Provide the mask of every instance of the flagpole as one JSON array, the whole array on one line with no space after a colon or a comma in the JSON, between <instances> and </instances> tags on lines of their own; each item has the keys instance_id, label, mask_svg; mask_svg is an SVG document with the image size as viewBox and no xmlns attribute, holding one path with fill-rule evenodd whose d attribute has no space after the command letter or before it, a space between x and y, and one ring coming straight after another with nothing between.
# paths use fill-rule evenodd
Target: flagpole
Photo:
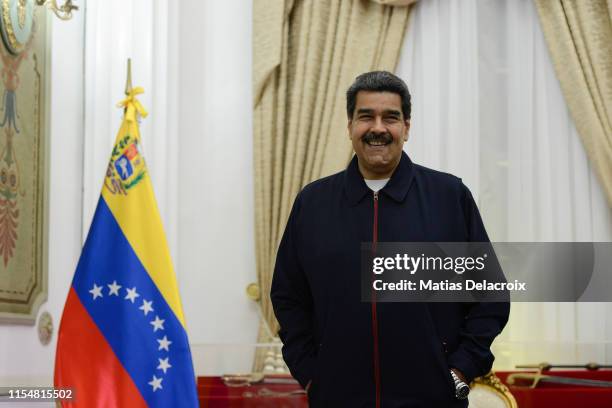
<instances>
[{"instance_id":1,"label":"flagpole","mask_svg":"<svg viewBox=\"0 0 612 408\"><path fill-rule=\"evenodd\" d=\"M131 58L127 58L127 74L125 90L125 94L129 96L129 92L133 89L132 85L132 81L131 62Z\"/></svg>"}]
</instances>

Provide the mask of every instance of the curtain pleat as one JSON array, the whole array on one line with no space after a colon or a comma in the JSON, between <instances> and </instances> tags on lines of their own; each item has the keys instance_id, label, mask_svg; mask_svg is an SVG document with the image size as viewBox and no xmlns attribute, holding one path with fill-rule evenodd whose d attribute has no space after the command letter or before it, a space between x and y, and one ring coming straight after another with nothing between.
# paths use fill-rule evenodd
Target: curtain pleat
<instances>
[{"instance_id":1,"label":"curtain pleat","mask_svg":"<svg viewBox=\"0 0 612 408\"><path fill-rule=\"evenodd\" d=\"M607 195L609 206L612 207L612 19L610 11L612 0L537 0L535 1L546 40L563 93L590 161L598 174Z\"/></svg>"}]
</instances>

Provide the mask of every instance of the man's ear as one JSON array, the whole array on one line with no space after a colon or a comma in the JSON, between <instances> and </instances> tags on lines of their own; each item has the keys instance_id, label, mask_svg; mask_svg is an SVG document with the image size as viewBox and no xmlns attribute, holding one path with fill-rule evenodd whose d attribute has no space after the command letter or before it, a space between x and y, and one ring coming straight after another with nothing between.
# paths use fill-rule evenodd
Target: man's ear
<instances>
[{"instance_id":1,"label":"man's ear","mask_svg":"<svg viewBox=\"0 0 612 408\"><path fill-rule=\"evenodd\" d=\"M404 141L406 142L408 140L410 125L411 124L410 119L408 119L404 121L406 128L404 136Z\"/></svg>"},{"instance_id":2,"label":"man's ear","mask_svg":"<svg viewBox=\"0 0 612 408\"><path fill-rule=\"evenodd\" d=\"M347 134L349 138L350 140L351 138L351 130L352 120L353 119L349 118L347 124Z\"/></svg>"}]
</instances>

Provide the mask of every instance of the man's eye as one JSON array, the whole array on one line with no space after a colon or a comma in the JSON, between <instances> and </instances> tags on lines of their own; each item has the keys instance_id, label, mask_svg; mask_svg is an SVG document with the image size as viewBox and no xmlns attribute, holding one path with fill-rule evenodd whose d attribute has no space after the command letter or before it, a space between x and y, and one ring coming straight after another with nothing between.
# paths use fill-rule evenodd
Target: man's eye
<instances>
[{"instance_id":1,"label":"man's eye","mask_svg":"<svg viewBox=\"0 0 612 408\"><path fill-rule=\"evenodd\" d=\"M397 122L399 119L396 117L388 117L384 119L386 122L391 123Z\"/></svg>"}]
</instances>

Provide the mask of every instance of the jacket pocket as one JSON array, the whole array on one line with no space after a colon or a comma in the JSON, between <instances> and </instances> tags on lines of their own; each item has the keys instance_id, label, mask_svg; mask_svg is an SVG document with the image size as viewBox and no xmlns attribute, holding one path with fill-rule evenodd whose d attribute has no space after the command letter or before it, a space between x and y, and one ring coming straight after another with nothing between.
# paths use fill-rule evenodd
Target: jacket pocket
<instances>
[{"instance_id":1,"label":"jacket pocket","mask_svg":"<svg viewBox=\"0 0 612 408\"><path fill-rule=\"evenodd\" d=\"M322 371L325 368L323 367L327 357L328 341L330 335L330 331L332 328L330 324L331 311L328 310L325 318L321 325L316 338L317 343L316 346L317 351L313 376L311 380L311 385L308 392L308 397L311 399L317 399L319 394L319 389Z\"/></svg>"},{"instance_id":2,"label":"jacket pocket","mask_svg":"<svg viewBox=\"0 0 612 408\"><path fill-rule=\"evenodd\" d=\"M426 317L430 331L431 337L435 344L433 344L435 355L437 359L437 364L445 381L446 387L452 398L455 398L455 386L447 360L449 351L448 341L440 336L428 308L427 309Z\"/></svg>"}]
</instances>

